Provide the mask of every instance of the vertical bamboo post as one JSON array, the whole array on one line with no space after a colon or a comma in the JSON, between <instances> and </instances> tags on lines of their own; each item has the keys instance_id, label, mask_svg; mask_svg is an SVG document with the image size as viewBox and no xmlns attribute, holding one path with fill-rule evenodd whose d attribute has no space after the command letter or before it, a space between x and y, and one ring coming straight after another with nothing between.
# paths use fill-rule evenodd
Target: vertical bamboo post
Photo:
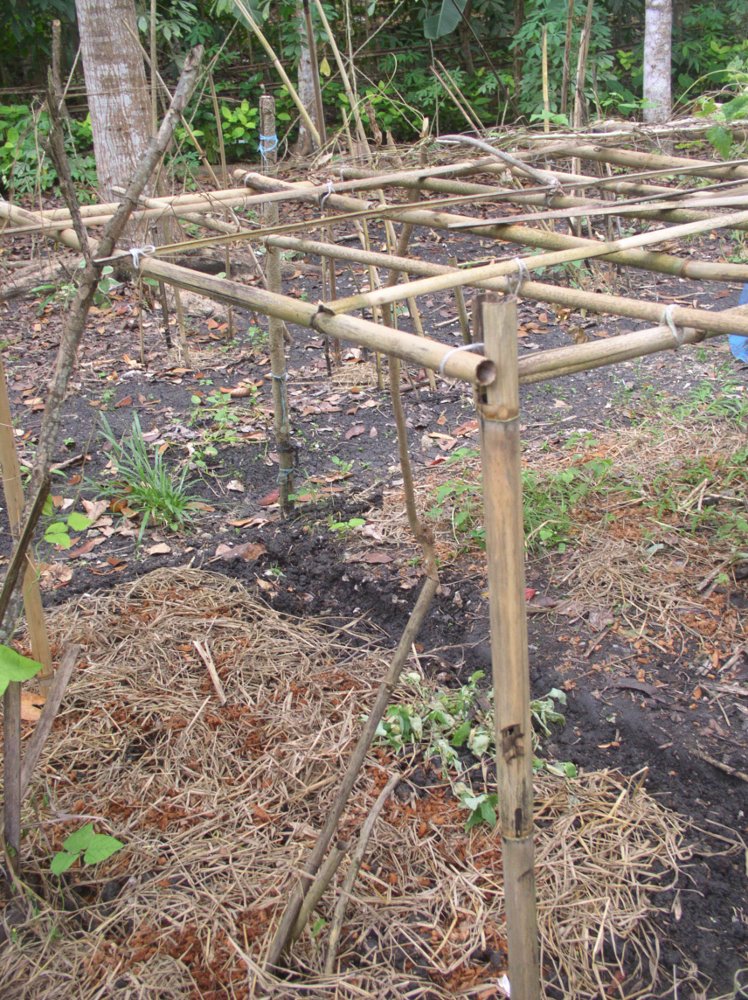
<instances>
[{"instance_id":1,"label":"vertical bamboo post","mask_svg":"<svg viewBox=\"0 0 748 1000\"><path fill-rule=\"evenodd\" d=\"M498 793L502 840L510 981L513 1000L539 1000L540 994L533 835L532 740L527 630L525 600L524 547L520 452L516 302L500 300L494 292L479 296L477 341L484 341L486 357L497 364L498 380L482 392L477 411L480 417L485 529L488 567Z\"/></svg>"},{"instance_id":2,"label":"vertical bamboo post","mask_svg":"<svg viewBox=\"0 0 748 1000\"><path fill-rule=\"evenodd\" d=\"M24 504L20 467L13 437L11 413L4 367L0 357L0 465L11 533L15 538L21 528L21 520ZM28 557L23 584L23 598L33 657L42 664L43 669L38 676L43 690L47 688L53 675L51 654L36 570L31 559Z\"/></svg>"},{"instance_id":3,"label":"vertical bamboo post","mask_svg":"<svg viewBox=\"0 0 748 1000\"><path fill-rule=\"evenodd\" d=\"M291 496L293 484L294 449L291 442L284 340L285 324L279 318L269 317L269 350L271 366L274 430L279 460L279 502L282 515L287 515L292 508ZM259 100L260 148L265 172L270 175L275 174L277 161L276 146L275 100L271 95L262 95ZM280 250L267 244L266 273L269 290L278 294L282 293ZM272 226L278 223L278 203L265 204L263 212L265 225Z\"/></svg>"},{"instance_id":4,"label":"vertical bamboo post","mask_svg":"<svg viewBox=\"0 0 748 1000\"><path fill-rule=\"evenodd\" d=\"M208 80L217 132L219 155L221 170L221 181L224 188L229 186L229 177L223 129L220 108L212 72L208 72ZM233 306L229 305L227 313L228 317L228 325L226 338L228 342L233 341L235 334L234 314ZM232 279L231 257L228 243L225 247L225 271L227 279ZM227 209L226 216L230 219L232 213Z\"/></svg>"},{"instance_id":5,"label":"vertical bamboo post","mask_svg":"<svg viewBox=\"0 0 748 1000\"><path fill-rule=\"evenodd\" d=\"M459 287L454 289L458 317L463 344L471 344L471 334L468 315L463 288ZM458 258L452 255L449 259L449 265L457 269L458 265Z\"/></svg>"}]
</instances>

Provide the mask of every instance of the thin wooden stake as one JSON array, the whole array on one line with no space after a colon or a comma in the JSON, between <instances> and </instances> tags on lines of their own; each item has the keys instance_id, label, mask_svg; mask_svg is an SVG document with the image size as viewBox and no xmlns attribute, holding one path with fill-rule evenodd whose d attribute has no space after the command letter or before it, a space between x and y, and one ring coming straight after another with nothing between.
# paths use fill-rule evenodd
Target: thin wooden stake
<instances>
[{"instance_id":1,"label":"thin wooden stake","mask_svg":"<svg viewBox=\"0 0 748 1000\"><path fill-rule=\"evenodd\" d=\"M405 776L399 771L391 776L375 802L360 832L358 841L353 853L347 873L342 885L334 911L328 942L328 949L325 964L325 972L328 976L333 974L338 944L348 903L357 877L366 852L367 846L377 820L391 793Z\"/></svg>"},{"instance_id":2,"label":"thin wooden stake","mask_svg":"<svg viewBox=\"0 0 748 1000\"><path fill-rule=\"evenodd\" d=\"M24 755L21 769L20 792L22 799L25 794L40 756L53 725L68 683L80 655L81 647L77 645L71 645L66 647L43 706L40 717L35 726Z\"/></svg>"},{"instance_id":3,"label":"thin wooden stake","mask_svg":"<svg viewBox=\"0 0 748 1000\"><path fill-rule=\"evenodd\" d=\"M326 822L304 867L300 882L292 892L270 945L265 965L266 971L276 968L292 934L307 888L318 870L336 830L378 726L389 702L411 650L411 645L416 639L438 587L438 580L427 576L424 582L385 677L380 686L374 703L356 747L350 759L337 796L327 816Z\"/></svg>"},{"instance_id":4,"label":"thin wooden stake","mask_svg":"<svg viewBox=\"0 0 748 1000\"><path fill-rule=\"evenodd\" d=\"M287 516L294 507L290 498L293 493L293 474L295 450L291 442L290 418L288 400L285 348L286 326L280 318L271 316L269 320L269 349L271 368L274 431L279 462L278 479L280 508L282 516ZM260 130L263 137L276 137L275 100L271 95L262 95L259 101ZM277 248L267 247L266 272L269 290L278 294L282 294L282 281L280 252ZM277 142L273 143L265 139L262 143L262 155L265 169L269 175L275 174L277 157L276 150ZM278 206L273 202L264 207L264 222L270 226L278 223Z\"/></svg>"},{"instance_id":5,"label":"thin wooden stake","mask_svg":"<svg viewBox=\"0 0 748 1000\"><path fill-rule=\"evenodd\" d=\"M21 818L21 772L22 768L21 747L21 682L11 681L6 687L3 697L3 728L4 732L3 749L3 822L5 853L8 870L17 873L19 868ZM6 628L4 621L33 533L49 488L49 478L45 477L32 506L30 513L18 540L0 597L0 634L4 637L13 630L13 612L8 615L10 622Z\"/></svg>"},{"instance_id":6,"label":"thin wooden stake","mask_svg":"<svg viewBox=\"0 0 748 1000\"><path fill-rule=\"evenodd\" d=\"M533 755L526 613L517 354L517 317L515 300L502 301L493 293L485 293L479 303L480 328L477 337L484 342L486 355L497 364L498 378L485 392L478 408L481 430L484 512L488 566L493 687L495 695L496 757L509 955L509 975L513 999L540 1000L539 952L534 869L532 761Z\"/></svg>"},{"instance_id":7,"label":"thin wooden stake","mask_svg":"<svg viewBox=\"0 0 748 1000\"><path fill-rule=\"evenodd\" d=\"M5 371L0 356L0 465L11 533L16 538L19 531L24 504L20 465L15 446ZM33 656L44 667L38 676L43 690L48 686L53 674L52 659L39 587L37 570L31 557L27 556L27 563L24 576L23 597Z\"/></svg>"},{"instance_id":8,"label":"thin wooden stake","mask_svg":"<svg viewBox=\"0 0 748 1000\"><path fill-rule=\"evenodd\" d=\"M20 846L21 789L21 683L10 681L3 695L3 728L4 734L3 787L4 833L5 856L8 868L18 874Z\"/></svg>"},{"instance_id":9,"label":"thin wooden stake","mask_svg":"<svg viewBox=\"0 0 748 1000\"><path fill-rule=\"evenodd\" d=\"M542 32L542 93L544 113L543 128L545 133L548 133L550 129L550 109L549 90L548 67L547 25L543 25Z\"/></svg>"}]
</instances>

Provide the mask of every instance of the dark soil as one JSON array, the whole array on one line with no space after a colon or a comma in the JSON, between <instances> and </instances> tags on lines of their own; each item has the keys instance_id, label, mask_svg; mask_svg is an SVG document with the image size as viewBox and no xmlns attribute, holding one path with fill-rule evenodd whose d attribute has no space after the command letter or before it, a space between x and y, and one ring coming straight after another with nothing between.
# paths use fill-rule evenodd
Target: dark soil
<instances>
[{"instance_id":1,"label":"dark soil","mask_svg":"<svg viewBox=\"0 0 748 1000\"><path fill-rule=\"evenodd\" d=\"M191 317L192 365L177 364L165 349L156 313L144 312L145 365L139 362L138 311L133 287L114 296L112 308L93 314L66 408L62 468L52 487L56 497L95 499L108 462L97 427L102 412L118 435L129 429L134 411L152 442L167 443L166 460L184 461L189 448L206 463L191 474L204 505L190 530L178 534L150 527L138 545L137 530L113 514L109 534L91 529L65 553L39 541L37 555L45 565L45 601L52 604L143 574L158 566L190 562L240 578L283 612L348 619L361 617L394 645L412 607L419 572L411 549L388 548L382 561L367 559L372 547L352 532L332 528L360 515L374 521L386 492L399 480L394 422L386 393L377 389L359 351L343 349L342 375L328 378L323 341L311 331L294 329L289 361L289 388L298 459L297 488L307 496L285 523L277 513L268 352L255 328L266 329L265 318L234 314L236 337L228 343L224 315ZM561 556L531 559L526 582L547 601L532 607L529 621L532 684L535 695L563 685L569 697L566 727L555 732L546 753L590 770L611 767L629 775L646 769L646 785L664 804L691 819L694 856L677 889L663 900L661 954L664 971L693 962L705 979L709 998L731 993L737 971L748 967L748 913L745 891L748 717L744 700L748 677L745 636L732 636L731 651L691 637L680 650L657 653L580 611L571 616L558 609ZM560 448L573 432L599 432L631 422L660 393L663 407L708 382L717 393L726 377L746 383L746 374L731 366L725 343L713 340L702 346L525 388L522 393L523 440L530 447ZM483 568L467 556L445 566L440 594L419 642L424 662L445 684L457 684L477 669L491 669ZM38 316L30 302L15 300L0 307L0 330L21 459L30 460L64 314L52 308ZM404 396L416 478L424 476L439 451L437 434L452 434L475 415L470 389L439 380L435 394L411 371ZM562 322L550 308L521 303L520 354L570 342L570 336L606 337L634 324L573 315ZM722 309L735 303L738 289L634 275L630 293L665 303L676 300ZM423 301L424 323L429 334L454 344L460 342L453 297L437 295ZM238 424L221 424L207 398L219 388L234 388L243 379L255 386L258 400L235 399L229 406L242 415ZM322 296L319 261L287 266L287 291L314 300ZM441 261L455 251L434 233L417 232L411 252ZM745 577L726 584L725 601L745 610L748 594ZM462 259L489 256L495 245L470 238L458 248ZM349 270L341 268L336 282L341 296L356 289ZM218 548L255 543L248 558ZM19 240L7 254L21 258L29 249ZM217 454L205 456L204 445L210 432ZM6 562L11 547L6 531L1 551ZM742 689L742 694L721 694L719 685ZM729 651L736 653L727 671L719 673ZM599 272L589 272L588 281L603 280Z\"/></svg>"}]
</instances>

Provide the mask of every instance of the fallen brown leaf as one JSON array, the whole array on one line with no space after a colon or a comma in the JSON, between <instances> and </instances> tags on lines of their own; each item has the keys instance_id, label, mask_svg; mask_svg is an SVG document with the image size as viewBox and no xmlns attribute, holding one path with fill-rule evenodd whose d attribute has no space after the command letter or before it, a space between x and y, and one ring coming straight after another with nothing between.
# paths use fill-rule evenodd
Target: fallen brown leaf
<instances>
[{"instance_id":1,"label":"fallen brown leaf","mask_svg":"<svg viewBox=\"0 0 748 1000\"><path fill-rule=\"evenodd\" d=\"M45 695L28 691L21 691L21 702L20 713L22 721L32 722L36 722L40 717L45 700Z\"/></svg>"}]
</instances>

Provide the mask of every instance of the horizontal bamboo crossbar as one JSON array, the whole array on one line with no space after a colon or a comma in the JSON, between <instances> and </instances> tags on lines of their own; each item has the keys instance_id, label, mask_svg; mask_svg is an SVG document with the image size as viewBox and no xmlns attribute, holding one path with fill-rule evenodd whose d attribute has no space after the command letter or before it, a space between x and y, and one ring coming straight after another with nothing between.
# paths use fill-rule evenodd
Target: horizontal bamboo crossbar
<instances>
[{"instance_id":1,"label":"horizontal bamboo crossbar","mask_svg":"<svg viewBox=\"0 0 748 1000\"><path fill-rule=\"evenodd\" d=\"M355 343L371 350L393 355L413 364L438 371L447 376L479 385L489 385L495 377L495 365L471 351L458 351L446 345L355 317L321 315L317 306L259 288L244 286L230 280L203 274L168 262L146 258L140 263L140 273L222 302L282 319L286 322L308 327L341 340Z\"/></svg>"},{"instance_id":2,"label":"horizontal bamboo crossbar","mask_svg":"<svg viewBox=\"0 0 748 1000\"><path fill-rule=\"evenodd\" d=\"M598 145L570 144L563 141L559 143L523 156L518 153L518 158L534 159L549 156L557 157L566 156L600 162L605 162L624 167L669 169L672 174L677 174L685 169L690 173L708 177L739 177L748 178L748 167L742 163L717 163L707 160L698 160L688 157L677 157Z\"/></svg>"},{"instance_id":3,"label":"horizontal bamboo crossbar","mask_svg":"<svg viewBox=\"0 0 748 1000\"><path fill-rule=\"evenodd\" d=\"M424 208L403 208L388 205L380 207L381 216L392 220L430 228L451 230L456 225L467 224L465 231L533 248L559 251L574 248L600 248L599 242L519 225L484 227L475 218ZM611 262L675 276L695 279L744 282L748 281L748 265L684 260L673 255L634 248L607 252L604 258ZM288 188L298 190L301 197L309 200L313 198L311 185L303 182L295 184L254 174L246 180L257 190L272 192ZM332 194L327 204L332 208L353 212L361 210L367 204L351 196ZM732 227L738 220L736 212L728 223ZM663 229L660 239L667 239Z\"/></svg>"},{"instance_id":4,"label":"horizontal bamboo crossbar","mask_svg":"<svg viewBox=\"0 0 748 1000\"><path fill-rule=\"evenodd\" d=\"M336 317L319 314L315 305L197 272L174 264L146 258L141 264L142 273L214 299L283 319L364 347L392 354L410 362L437 370L443 368L447 376L485 385L496 375L493 365L469 351L457 351L434 341L393 330L367 321L345 316ZM677 340L668 326L660 326L584 344L551 349L519 361L520 382L525 383L543 381L675 348L683 344L697 343L716 334L688 328L679 331ZM734 321L739 313L745 316L745 310L735 309L732 316ZM276 237L277 242L289 242L288 238Z\"/></svg>"},{"instance_id":5,"label":"horizontal bamboo crossbar","mask_svg":"<svg viewBox=\"0 0 748 1000\"><path fill-rule=\"evenodd\" d=\"M560 182L587 187L598 186L601 190L631 196L631 200L590 203L589 199L563 194L556 194L549 198L547 194L524 188L507 190L501 194L500 200L515 205L537 205L556 210L482 221L480 225L516 225L522 222L585 215L618 215L640 219L665 221L669 223L698 221L709 217L703 208L708 207L700 191L683 191L663 186L633 184L619 179L612 183L607 179L577 175L557 173ZM480 183L430 177L417 181L407 180L400 182L401 186L443 194L472 195L482 200L493 197L494 189ZM344 176L370 176L371 172L356 168L344 168ZM451 229L473 228L474 222L450 226ZM671 204L668 199L684 199L687 195L690 200L685 204ZM724 204L732 205L740 193L733 190L731 199ZM740 183L744 198L747 193L743 182L728 181L725 185ZM748 231L748 223L735 225L736 229ZM664 199L660 205L651 200L657 198ZM723 184L713 186L721 191Z\"/></svg>"},{"instance_id":6,"label":"horizontal bamboo crossbar","mask_svg":"<svg viewBox=\"0 0 748 1000\"><path fill-rule=\"evenodd\" d=\"M518 268L534 269L586 258L607 256L617 250L640 246L709 230L726 224L726 216L718 216L698 222L688 223L593 246L583 251L575 249L530 257L464 270L458 274L453 271L340 299L324 304L324 309L336 315L350 310L402 301L420 295L472 284L499 276L520 275ZM671 314L673 322L677 325L689 325L730 334L734 330L729 322L710 312L674 307ZM731 321L739 324L734 331L748 334L748 319ZM734 214L737 221L748 221L748 212ZM655 308L662 314L662 307L655 304Z\"/></svg>"},{"instance_id":7,"label":"horizontal bamboo crossbar","mask_svg":"<svg viewBox=\"0 0 748 1000\"><path fill-rule=\"evenodd\" d=\"M519 293L522 297L559 306L585 309L594 312L659 323L666 307L661 304L612 294L592 292L527 279L522 282ZM267 243L278 248L369 264L396 271L427 276L455 274L461 273L461 269L416 259L340 246L323 242L284 236L273 236L267 238ZM677 327L689 326L715 336L730 333L748 333L748 307L725 310L718 313L686 307L674 307L669 314ZM498 276L475 282L475 287L511 293L516 289L516 282L510 278ZM402 289L413 286L400 285L394 287ZM336 300L336 305L345 300Z\"/></svg>"},{"instance_id":8,"label":"horizontal bamboo crossbar","mask_svg":"<svg viewBox=\"0 0 748 1000\"><path fill-rule=\"evenodd\" d=\"M228 207L243 208L262 205L268 202L281 202L297 200L300 196L292 190L277 191L269 197L248 194L246 186L207 192L142 199L149 213L142 209L134 214L134 218L158 218L159 209L166 215L185 212L202 213L221 210ZM364 190L418 183L428 177L458 176L481 169L481 160L456 164L364 176L345 181L337 181L332 188L339 192ZM42 221L5 231L7 235L38 231L53 231L73 225L68 209L52 209L36 212ZM86 226L103 225L119 206L118 202L81 206L81 215ZM324 198L329 192L331 182L316 185L316 201ZM482 189L488 197L510 192L506 187L488 188L484 185ZM242 179L246 172L237 170L235 176Z\"/></svg>"}]
</instances>

